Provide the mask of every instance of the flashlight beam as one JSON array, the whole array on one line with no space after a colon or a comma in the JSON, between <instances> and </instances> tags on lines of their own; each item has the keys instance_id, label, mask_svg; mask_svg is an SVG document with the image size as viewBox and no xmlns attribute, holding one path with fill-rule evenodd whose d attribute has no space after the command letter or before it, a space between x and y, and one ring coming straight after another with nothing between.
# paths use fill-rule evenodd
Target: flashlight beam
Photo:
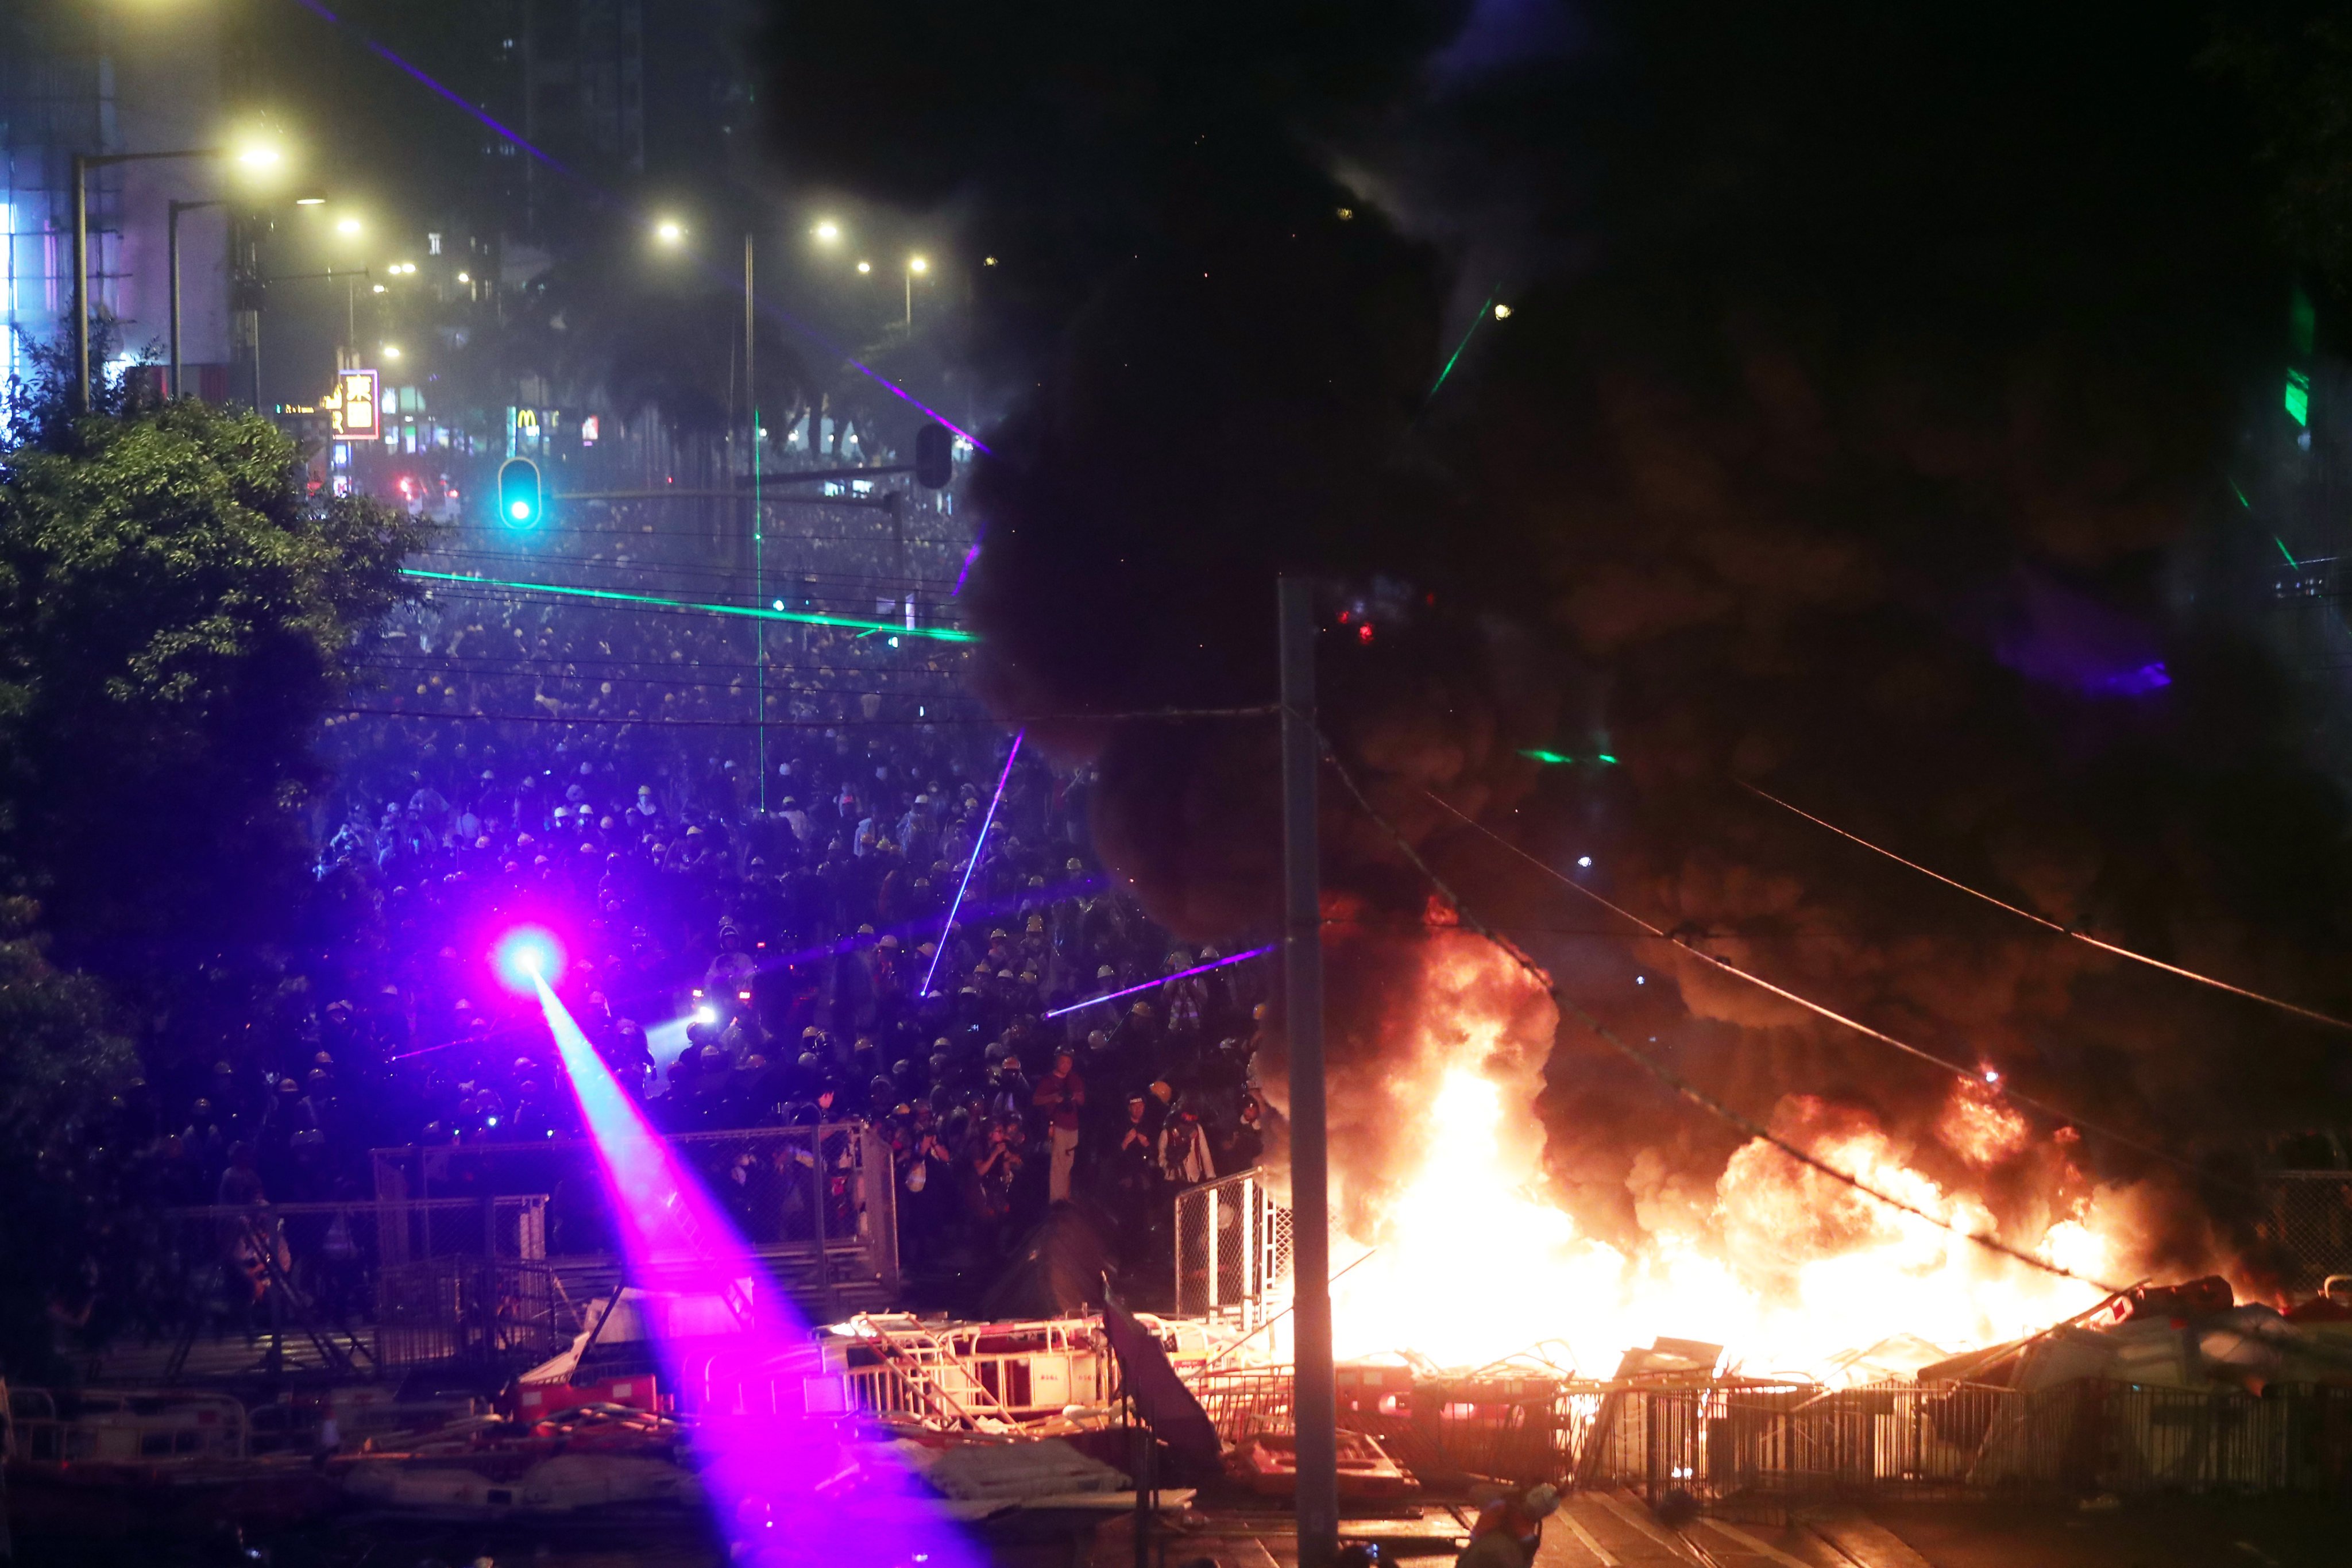
<instances>
[{"instance_id":1,"label":"flashlight beam","mask_svg":"<svg viewBox=\"0 0 2352 1568\"><path fill-rule=\"evenodd\" d=\"M1268 945L1235 954L1150 981L1099 995L1046 1013L1043 1016L1048 1020L1081 1010L1091 1005L1165 985L1179 980L1268 954L1276 951L1276 946Z\"/></svg>"},{"instance_id":2,"label":"flashlight beam","mask_svg":"<svg viewBox=\"0 0 2352 1568\"><path fill-rule=\"evenodd\" d=\"M421 579L608 601L641 604L726 616L856 629L865 632L928 637L947 642L970 643L979 640L973 633L948 627L908 627L901 625L806 612L796 612L691 601L622 592L404 568L402 575Z\"/></svg>"},{"instance_id":3,"label":"flashlight beam","mask_svg":"<svg viewBox=\"0 0 2352 1568\"><path fill-rule=\"evenodd\" d=\"M946 920L919 996L929 994L948 944L948 934L952 930L957 913L980 857L986 846L988 831L1009 783L1010 774L1025 734L1025 728L1016 732L994 795L992 800Z\"/></svg>"}]
</instances>

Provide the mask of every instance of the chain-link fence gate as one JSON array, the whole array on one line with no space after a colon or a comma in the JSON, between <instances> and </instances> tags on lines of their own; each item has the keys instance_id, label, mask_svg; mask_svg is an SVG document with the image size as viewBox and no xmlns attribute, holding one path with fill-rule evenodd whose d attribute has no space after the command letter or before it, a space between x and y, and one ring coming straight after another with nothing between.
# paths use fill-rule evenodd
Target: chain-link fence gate
<instances>
[{"instance_id":1,"label":"chain-link fence gate","mask_svg":"<svg viewBox=\"0 0 2352 1568\"><path fill-rule=\"evenodd\" d=\"M1291 1265L1291 1219L1289 1208L1274 1202L1258 1171L1253 1169L1183 1190L1177 1195L1175 1233L1176 1315L1218 1321L1246 1332L1257 1330L1288 1305Z\"/></svg>"},{"instance_id":2,"label":"chain-link fence gate","mask_svg":"<svg viewBox=\"0 0 2352 1568\"><path fill-rule=\"evenodd\" d=\"M2317 1291L2330 1276L2352 1276L2352 1170L2275 1171L2263 1177L2269 1200L2260 1229L2274 1246L2282 1276L2281 1284L2290 1290Z\"/></svg>"}]
</instances>

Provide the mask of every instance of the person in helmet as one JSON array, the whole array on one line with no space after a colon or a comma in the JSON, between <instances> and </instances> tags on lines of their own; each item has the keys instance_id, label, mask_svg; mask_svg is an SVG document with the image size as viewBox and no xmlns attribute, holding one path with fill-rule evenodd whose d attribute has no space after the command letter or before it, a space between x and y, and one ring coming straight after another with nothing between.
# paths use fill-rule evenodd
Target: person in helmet
<instances>
[{"instance_id":1,"label":"person in helmet","mask_svg":"<svg viewBox=\"0 0 2352 1568\"><path fill-rule=\"evenodd\" d=\"M1520 1492L1507 1493L1486 1505L1473 1525L1469 1545L1457 1556L1455 1568L1532 1568L1541 1542L1543 1521L1558 1510L1560 1496L1557 1488L1545 1483Z\"/></svg>"}]
</instances>

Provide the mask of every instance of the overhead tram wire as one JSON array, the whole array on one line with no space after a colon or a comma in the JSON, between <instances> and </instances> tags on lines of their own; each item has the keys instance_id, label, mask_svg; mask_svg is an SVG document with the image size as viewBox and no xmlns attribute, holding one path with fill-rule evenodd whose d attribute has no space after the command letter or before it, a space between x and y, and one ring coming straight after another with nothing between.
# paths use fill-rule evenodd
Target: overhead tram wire
<instances>
[{"instance_id":1,"label":"overhead tram wire","mask_svg":"<svg viewBox=\"0 0 2352 1568\"><path fill-rule=\"evenodd\" d=\"M972 643L978 640L975 634L950 627L908 627L887 622L763 607L689 602L660 596L548 584L498 580L404 567L401 575L476 589L487 588L592 599L604 602L656 605L673 610L855 629L883 634L918 637L950 642Z\"/></svg>"},{"instance_id":2,"label":"overhead tram wire","mask_svg":"<svg viewBox=\"0 0 2352 1568\"><path fill-rule=\"evenodd\" d=\"M546 572L625 573L632 577L681 579L698 583L724 584L740 582L746 574L723 567L633 560L626 562L509 552L445 551L421 552L416 558L449 563L497 563L503 570L507 563L522 563ZM938 578L877 576L836 579L844 587L852 583L887 590L887 596L898 597L906 590L935 589L945 584ZM792 574L795 576L814 577L815 574Z\"/></svg>"},{"instance_id":3,"label":"overhead tram wire","mask_svg":"<svg viewBox=\"0 0 2352 1568\"><path fill-rule=\"evenodd\" d=\"M758 728L759 721L753 718L722 719L569 715L548 713L493 714L467 710L452 711L348 706L323 710L331 717L362 716L421 721L487 723L551 723L571 725L635 726L645 728ZM985 715L973 717L867 718L767 720L771 729L836 731L865 727L985 726L1003 729L1003 721Z\"/></svg>"},{"instance_id":4,"label":"overhead tram wire","mask_svg":"<svg viewBox=\"0 0 2352 1568\"><path fill-rule=\"evenodd\" d=\"M1048 722L1185 721L1264 715L1280 711L1276 707L1191 710L1174 709L1141 710L1106 714L1069 714L959 719L939 718L769 721L770 727L835 729L865 724L911 726L943 723L985 723L1005 728ZM753 727L758 721L641 718L548 714L498 715L457 711L345 707L324 710L337 716L359 714L404 719L489 722L542 722ZM814 688L806 694L822 697L864 695Z\"/></svg>"},{"instance_id":5,"label":"overhead tram wire","mask_svg":"<svg viewBox=\"0 0 2352 1568\"><path fill-rule=\"evenodd\" d=\"M1457 819L1550 878L1639 928L1648 939L1667 942L1720 972L1756 986L1818 1016L1971 1083L1988 1085L1983 1072L1920 1047L1788 989L1703 950L1683 937L1662 929L1553 868L1432 792L1423 791L1431 800ZM2205 1179L2210 1179L2200 1165L2169 1151L2081 1117L2015 1089L2005 1073L1995 1087L2004 1099L2033 1109L2063 1123L2176 1166Z\"/></svg>"},{"instance_id":6,"label":"overhead tram wire","mask_svg":"<svg viewBox=\"0 0 2352 1568\"><path fill-rule=\"evenodd\" d=\"M607 597L608 591L572 589L562 584L532 584L520 588L492 580L455 576L430 592L434 602L530 603L526 595L538 592L603 599L602 609L612 613L669 616L752 613L737 607L714 610L700 603L655 595L621 595ZM861 635L907 635L903 625L851 622L861 626ZM930 635L934 639L955 643L965 639L959 637L940 639L935 630ZM849 617L830 617L824 624L840 624ZM781 616L777 618L803 619L800 616Z\"/></svg>"},{"instance_id":7,"label":"overhead tram wire","mask_svg":"<svg viewBox=\"0 0 2352 1568\"><path fill-rule=\"evenodd\" d=\"M355 669L452 674L478 679L612 679L658 683L661 677L632 674L628 671L656 670L680 679L682 684L704 684L681 679L699 672L724 670L750 671L757 667L746 661L701 660L681 663L657 659L625 660L553 656L534 658L495 660L468 656L445 660L427 654L410 658L372 658L351 666ZM771 661L766 668L783 673L870 677L881 672L870 666L849 664L818 664ZM939 671L934 679L950 681L957 678L951 672ZM554 667L593 666L570 672Z\"/></svg>"},{"instance_id":8,"label":"overhead tram wire","mask_svg":"<svg viewBox=\"0 0 2352 1568\"><path fill-rule=\"evenodd\" d=\"M754 684L746 675L696 679L687 676L653 676L588 673L569 676L551 671L507 678L544 683L583 682L618 687L730 690ZM795 689L818 696L898 696L918 701L938 703L964 700L965 694L951 691L929 693L874 690L870 688L809 686ZM356 673L400 676L408 679L437 672L431 666L393 666L365 663L349 667ZM486 680L499 678L456 671L461 678ZM790 667L773 667L780 673L790 673Z\"/></svg>"},{"instance_id":9,"label":"overhead tram wire","mask_svg":"<svg viewBox=\"0 0 2352 1568\"><path fill-rule=\"evenodd\" d=\"M2044 1273L2077 1281L2115 1295L2122 1289L2058 1265L1989 1235L1969 1230L1879 1188L1781 1137L1719 1100L1667 1065L1629 1043L1569 997L1543 968L1488 924L1428 864L1403 834L1373 806L1327 739L1318 731L1320 752L1360 810L1392 840L1399 851L1459 915L1465 926L1497 948L1540 985L1559 1009L1663 1086L1750 1139L1767 1143L1790 1159L1885 1206Z\"/></svg>"},{"instance_id":10,"label":"overhead tram wire","mask_svg":"<svg viewBox=\"0 0 2352 1568\"><path fill-rule=\"evenodd\" d=\"M2106 942L2000 899L1906 858L1795 805L1747 781L1737 780L1742 788L1789 812L1913 870L2011 914L2092 948L2335 1028L2352 1032L2352 1022L2247 988Z\"/></svg>"}]
</instances>

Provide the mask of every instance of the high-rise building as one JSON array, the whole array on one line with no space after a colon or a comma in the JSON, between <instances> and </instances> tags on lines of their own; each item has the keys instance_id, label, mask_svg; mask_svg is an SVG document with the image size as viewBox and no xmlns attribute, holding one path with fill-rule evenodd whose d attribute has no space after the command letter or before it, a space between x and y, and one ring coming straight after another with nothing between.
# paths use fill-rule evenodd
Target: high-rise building
<instances>
[{"instance_id":1,"label":"high-rise building","mask_svg":"<svg viewBox=\"0 0 2352 1568\"><path fill-rule=\"evenodd\" d=\"M0 376L28 374L28 349L70 333L72 297L72 161L75 155L193 150L219 145L226 132L223 22L212 6L141 7L133 19L105 0L0 0ZM88 178L89 300L118 365L163 349L170 327L169 202L210 200L225 194L222 159L203 157L118 164L93 169ZM235 387L229 209L209 205L181 214L183 360L193 368L189 388L226 395Z\"/></svg>"}]
</instances>

